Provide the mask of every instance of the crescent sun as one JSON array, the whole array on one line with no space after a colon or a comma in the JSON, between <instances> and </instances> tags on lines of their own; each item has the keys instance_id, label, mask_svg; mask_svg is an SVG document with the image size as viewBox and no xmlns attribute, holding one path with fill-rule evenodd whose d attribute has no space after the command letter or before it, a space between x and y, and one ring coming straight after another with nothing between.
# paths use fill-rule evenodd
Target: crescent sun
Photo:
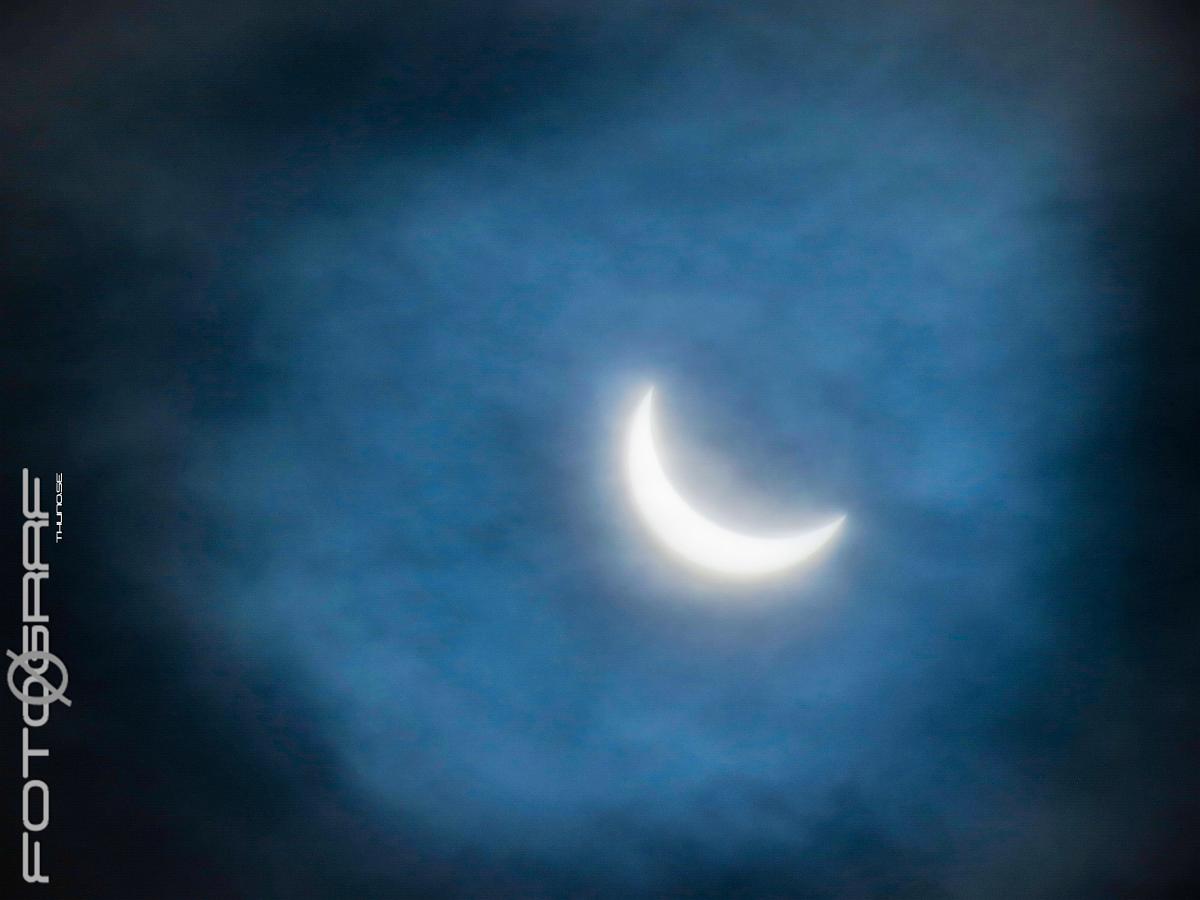
<instances>
[{"instance_id":1,"label":"crescent sun","mask_svg":"<svg viewBox=\"0 0 1200 900\"><path fill-rule=\"evenodd\" d=\"M726 577L749 579L781 572L805 560L826 544L842 527L845 515L817 528L770 537L758 537L734 532L711 521L692 508L673 486L660 461L654 438L653 411L654 390L652 386L645 392L634 413L628 434L626 460L629 485L635 507L649 529L662 544L693 564Z\"/></svg>"}]
</instances>

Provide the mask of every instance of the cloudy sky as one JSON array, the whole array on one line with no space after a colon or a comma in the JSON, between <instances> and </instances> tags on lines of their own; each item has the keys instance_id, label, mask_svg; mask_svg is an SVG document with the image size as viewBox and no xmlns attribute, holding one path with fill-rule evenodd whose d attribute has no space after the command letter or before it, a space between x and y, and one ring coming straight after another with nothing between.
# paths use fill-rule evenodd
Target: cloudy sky
<instances>
[{"instance_id":1,"label":"cloudy sky","mask_svg":"<svg viewBox=\"0 0 1200 900\"><path fill-rule=\"evenodd\" d=\"M1194 273L1200 235L1196 21L1171 4L797 3L544 2L326 5L253 1L238 4L26 3L6 12L0 47L5 318L5 489L16 557L20 467L64 475L67 530L46 593L75 703L47 727L54 812L43 850L54 883L28 896L128 898L1075 898L1193 897L1200 782L1196 767L1199 320ZM664 456L686 494L739 529L772 531L848 513L847 529L818 563L766 585L714 582L664 557L632 515L620 467L620 435L641 387L657 384ZM19 711L13 702L5 725L7 809L19 804ZM21 640L15 603L3 641ZM3 840L20 850L15 813Z\"/></svg>"}]
</instances>

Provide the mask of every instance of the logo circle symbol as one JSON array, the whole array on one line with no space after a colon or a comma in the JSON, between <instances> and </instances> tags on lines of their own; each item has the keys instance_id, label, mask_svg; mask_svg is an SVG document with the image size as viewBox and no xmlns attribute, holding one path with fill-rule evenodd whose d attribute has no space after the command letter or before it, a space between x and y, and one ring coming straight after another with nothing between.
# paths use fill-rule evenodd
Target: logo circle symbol
<instances>
[{"instance_id":1,"label":"logo circle symbol","mask_svg":"<svg viewBox=\"0 0 1200 900\"><path fill-rule=\"evenodd\" d=\"M27 651L19 655L8 649L6 653L11 660L7 674L8 687L13 695L24 704L45 706L60 701L69 707L72 703L65 695L68 679L67 668L60 658L48 651ZM30 662L46 660L55 666L61 673L61 680L57 687L44 677L45 668L40 672L31 671ZM19 691L16 685L15 678L18 667L25 672L26 677ZM38 695L29 694L27 689L31 681L40 685L42 693Z\"/></svg>"}]
</instances>

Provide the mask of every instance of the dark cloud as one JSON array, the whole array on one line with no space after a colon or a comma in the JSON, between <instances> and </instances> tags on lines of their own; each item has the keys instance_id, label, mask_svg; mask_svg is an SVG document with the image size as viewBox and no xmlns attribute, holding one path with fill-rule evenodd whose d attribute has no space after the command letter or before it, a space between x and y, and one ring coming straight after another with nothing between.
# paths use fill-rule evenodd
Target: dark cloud
<instances>
[{"instance_id":1,"label":"dark cloud","mask_svg":"<svg viewBox=\"0 0 1200 900\"><path fill-rule=\"evenodd\" d=\"M225 10L98 5L70 19L58 6L17 9L5 34L8 276L21 303L7 350L11 463L67 472L73 535L56 560L56 620L79 703L56 723L54 860L61 896L284 897L1168 897L1194 886L1195 778L1182 735L1194 730L1195 535L1195 322L1187 264L1196 249L1195 78L1182 51L1194 23L1175 12L1059 4L1027 10L919 4L857 16L833 7L531 3L325 8L252 3ZM850 527L833 554L797 580L755 591L713 586L661 560L629 520L616 463L616 438L637 384L659 382L671 465L691 493L748 527L849 511Z\"/></svg>"}]
</instances>

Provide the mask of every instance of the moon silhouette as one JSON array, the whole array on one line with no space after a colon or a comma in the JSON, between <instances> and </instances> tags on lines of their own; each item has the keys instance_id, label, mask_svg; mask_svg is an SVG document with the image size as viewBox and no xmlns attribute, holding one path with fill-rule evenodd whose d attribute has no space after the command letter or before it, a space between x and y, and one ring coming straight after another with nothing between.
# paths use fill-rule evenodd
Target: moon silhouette
<instances>
[{"instance_id":1,"label":"moon silhouette","mask_svg":"<svg viewBox=\"0 0 1200 900\"><path fill-rule=\"evenodd\" d=\"M758 537L734 532L711 521L692 508L673 486L661 464L654 440L653 411L654 390L652 386L645 392L634 413L628 435L626 462L629 485L635 507L653 535L674 553L699 567L729 578L751 579L782 572L810 557L830 540L842 527L845 515L814 529L770 537Z\"/></svg>"}]
</instances>

